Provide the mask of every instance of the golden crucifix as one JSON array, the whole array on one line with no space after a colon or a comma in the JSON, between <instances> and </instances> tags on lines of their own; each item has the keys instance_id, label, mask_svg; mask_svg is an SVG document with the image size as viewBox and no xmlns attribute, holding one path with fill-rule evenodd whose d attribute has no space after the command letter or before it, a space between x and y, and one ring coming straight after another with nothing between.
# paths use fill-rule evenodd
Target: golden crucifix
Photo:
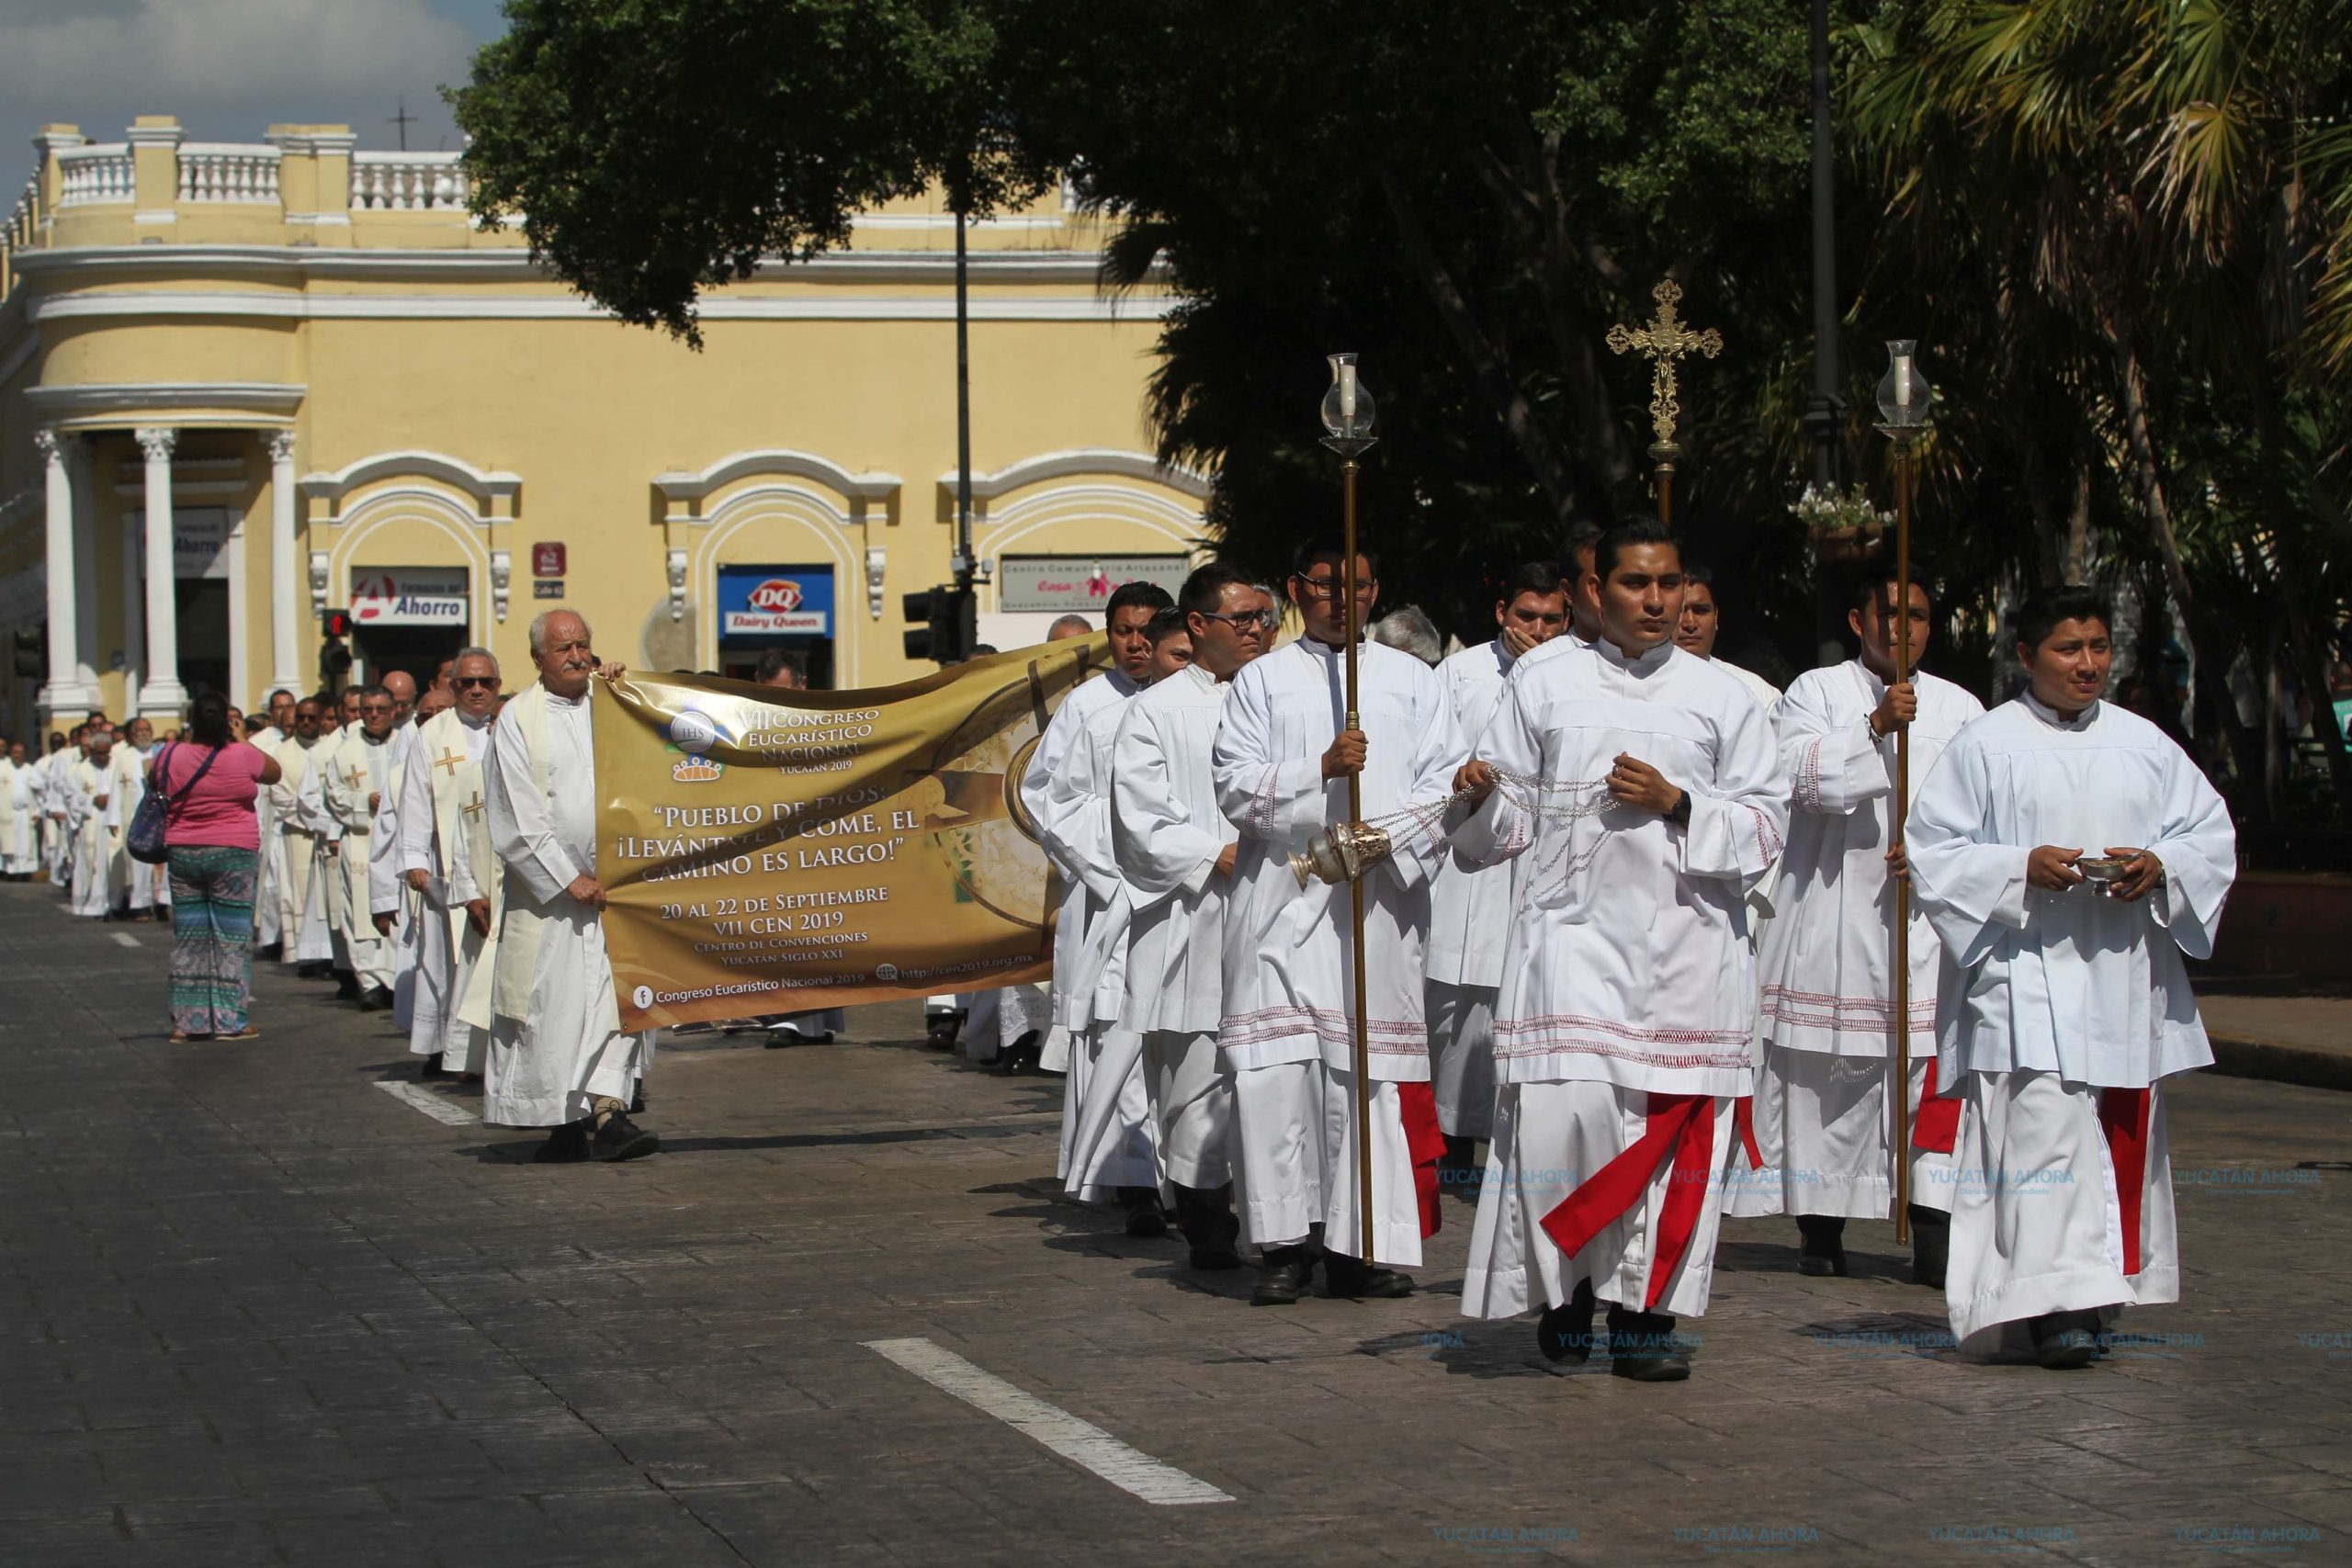
<instances>
[{"instance_id":1,"label":"golden crucifix","mask_svg":"<svg viewBox=\"0 0 2352 1568\"><path fill-rule=\"evenodd\" d=\"M1637 329L1613 324L1604 340L1614 354L1638 349L1652 364L1652 399L1649 407L1657 439L1647 450L1656 463L1660 522L1671 524L1671 485L1674 462L1680 450L1674 438L1679 413L1675 362L1694 350L1712 359L1721 352L1724 341L1717 329L1692 332L1676 310L1683 289L1670 279L1660 282L1652 292L1658 309L1651 323Z\"/></svg>"},{"instance_id":2,"label":"golden crucifix","mask_svg":"<svg viewBox=\"0 0 2352 1568\"><path fill-rule=\"evenodd\" d=\"M443 755L434 760L431 766L448 769L453 775L456 767L461 765L469 760L468 756L445 747Z\"/></svg>"},{"instance_id":3,"label":"golden crucifix","mask_svg":"<svg viewBox=\"0 0 2352 1568\"><path fill-rule=\"evenodd\" d=\"M478 791L473 799L466 804L461 808L462 813L469 818L478 817L485 807L481 796Z\"/></svg>"}]
</instances>

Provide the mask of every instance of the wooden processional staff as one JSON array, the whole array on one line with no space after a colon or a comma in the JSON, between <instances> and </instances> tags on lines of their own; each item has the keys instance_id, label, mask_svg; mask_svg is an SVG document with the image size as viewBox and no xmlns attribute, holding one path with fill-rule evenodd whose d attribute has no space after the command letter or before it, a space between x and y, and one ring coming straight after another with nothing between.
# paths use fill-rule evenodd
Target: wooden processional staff
<instances>
[{"instance_id":1,"label":"wooden processional staff","mask_svg":"<svg viewBox=\"0 0 2352 1568\"><path fill-rule=\"evenodd\" d=\"M1895 681L1913 680L1909 607L1912 496L1916 444L1928 429L1931 389L1914 363L1915 340L1889 341L1890 365L1875 397L1883 420L1878 428L1893 442L1896 496L1896 559L1890 608L1895 624ZM1894 1126L1894 1219L1898 1244L1908 1243L1910 1112L1908 1108L1910 981L1908 936L1912 888L1907 873L1895 885L1894 942L1895 1009L1889 1095ZM1890 835L1894 848L1904 847L1908 804L1908 724L1896 728L1894 800Z\"/></svg>"}]
</instances>

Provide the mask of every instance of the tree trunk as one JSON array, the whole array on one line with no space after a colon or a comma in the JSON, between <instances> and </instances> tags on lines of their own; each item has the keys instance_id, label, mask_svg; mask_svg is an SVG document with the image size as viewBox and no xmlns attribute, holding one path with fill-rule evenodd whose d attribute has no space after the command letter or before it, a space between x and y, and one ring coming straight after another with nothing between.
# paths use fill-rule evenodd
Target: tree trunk
<instances>
[{"instance_id":1,"label":"tree trunk","mask_svg":"<svg viewBox=\"0 0 2352 1568\"><path fill-rule=\"evenodd\" d=\"M1537 418L1532 406L1480 327L1475 313L1426 234L1419 217L1391 175L1384 170L1378 178L1408 261L1455 345L1470 380L1495 412L1560 520L1566 522L1579 512L1577 487L1570 463L1552 434Z\"/></svg>"},{"instance_id":2,"label":"tree trunk","mask_svg":"<svg viewBox=\"0 0 2352 1568\"><path fill-rule=\"evenodd\" d=\"M2114 343L2125 436L2132 480L2160 548L2168 586L2179 615L2179 628L2192 660L2194 703L2210 723L2210 732L2223 737L2238 776L2253 792L2243 805L2260 805L2262 820L2269 815L2259 793L2262 769L2258 740L2238 719L2229 691L2229 667L2219 656L2226 641L2206 622L2188 580L2165 490L2147 413L2143 371L2130 336L2110 319L2105 323Z\"/></svg>"}]
</instances>

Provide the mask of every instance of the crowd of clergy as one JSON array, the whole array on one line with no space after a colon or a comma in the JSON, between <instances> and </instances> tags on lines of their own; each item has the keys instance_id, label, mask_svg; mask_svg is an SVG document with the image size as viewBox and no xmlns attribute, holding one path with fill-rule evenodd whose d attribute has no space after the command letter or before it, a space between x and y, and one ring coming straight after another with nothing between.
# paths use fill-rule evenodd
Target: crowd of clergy
<instances>
[{"instance_id":1,"label":"crowd of clergy","mask_svg":"<svg viewBox=\"0 0 2352 1568\"><path fill-rule=\"evenodd\" d=\"M1930 586L1873 561L1849 585L1854 659L1802 674L1785 693L1713 655L1719 601L1663 526L1645 521L1576 537L1565 564L1528 563L1498 583L1494 639L1440 659L1410 635L1362 642L1353 725L1346 698L1346 626L1372 624L1377 568L1329 544L1303 549L1283 591L1303 635L1276 647L1271 590L1220 564L1200 567L1177 593L1130 583L1107 606L1112 664L1056 712L1020 788L1064 885L1040 1057L1067 1070L1059 1174L1071 1196L1121 1205L1133 1235L1179 1231L1195 1269L1256 1268L1252 1303L1286 1306L1315 1289L1351 1299L1406 1296L1449 1190L1476 1201L1462 1310L1478 1319L1532 1314L1542 1352L1644 1382L1688 1377L1694 1337L1677 1324L1707 1309L1722 1215L1792 1217L1801 1273L1845 1275L1844 1224L1905 1210L1916 1283L1942 1291L1961 1348L2078 1368L2098 1358L2123 1307L2177 1300L2179 1280L2160 1080L2211 1061L2183 962L2208 953L2236 861L2227 808L2190 760L2153 724L2107 701L2112 611L2094 590L2052 589L2020 608L2009 631L2021 690L1995 710L1920 666L1936 622ZM1351 887L1300 870L1319 834L1350 822L1377 832L1361 867L1363 967ZM1894 920L1908 884L1908 1010L1897 1017ZM1905 1039L1907 1147L1894 1148L1895 1032ZM1909 813L1895 811L1898 742L1908 745ZM1365 1086L1356 1085L1360 971Z\"/></svg>"},{"instance_id":2,"label":"crowd of clergy","mask_svg":"<svg viewBox=\"0 0 2352 1568\"><path fill-rule=\"evenodd\" d=\"M1498 583L1493 639L1452 654L1363 639L1351 723L1344 649L1380 594L1373 558L1310 545L1279 591L1220 563L1195 569L1178 592L1130 582L1107 601L1108 664L1056 710L1017 788L1062 887L1050 984L933 999L933 1039L1066 1075L1058 1174L1074 1198L1120 1206L1130 1235L1178 1233L1196 1269L1255 1269L1253 1304L1407 1296L1448 1190L1476 1201L1462 1310L1478 1319L1533 1314L1543 1353L1646 1382L1687 1377L1724 1214L1792 1216L1802 1273L1845 1274L1844 1222L1906 1210L1917 1283L1941 1290L1963 1350L2017 1350L2055 1369L2093 1361L2123 1307L2177 1300L2178 1271L2161 1080L2211 1061L2183 962L2209 953L2236 861L2227 808L2192 761L2153 724L2107 700L2112 613L2091 589L2044 591L2008 628L2022 689L1995 710L1926 670L1936 616L1929 586L1873 563L1851 583L1852 659L1776 688L1713 655L1718 600L1662 526L1645 520L1575 537L1564 561L1524 564ZM281 765L264 795L255 948L404 1029L422 1075L480 1077L487 1123L548 1130L543 1163L640 1158L659 1144L638 1122L655 1039L621 1029L601 917L591 714L604 673L582 617L552 609L529 628L535 678L514 692L488 650L459 650L422 694L401 674L324 698L277 692L245 733ZM0 855L12 879L45 871L78 916L161 919L163 878L121 851L153 735L93 716L33 761L15 748L0 774ZM1360 970L1354 889L1300 870L1320 834L1363 826ZM1909 1008L1897 1016L1893 925L1908 884ZM756 1021L781 1039L831 1035L837 1014ZM1913 785L1907 818L1894 810L1899 739ZM1908 1146L1894 1147L1894 1093L1907 1107ZM1897 1032L1907 1044L1908 1082L1893 1084Z\"/></svg>"}]
</instances>

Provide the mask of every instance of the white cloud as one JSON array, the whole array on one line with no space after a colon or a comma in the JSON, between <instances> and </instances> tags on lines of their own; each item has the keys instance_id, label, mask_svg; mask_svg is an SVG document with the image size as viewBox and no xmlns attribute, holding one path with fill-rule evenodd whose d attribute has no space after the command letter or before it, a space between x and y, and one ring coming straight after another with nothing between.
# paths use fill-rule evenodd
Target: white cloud
<instances>
[{"instance_id":1,"label":"white cloud","mask_svg":"<svg viewBox=\"0 0 2352 1568\"><path fill-rule=\"evenodd\" d=\"M0 0L0 101L12 123L0 125L0 137L30 137L43 122L74 122L93 140L114 140L134 114L176 114L194 140L257 141L268 123L328 121L352 124L366 146L393 145L394 130L386 121L401 97L421 123L410 130L412 146L456 145L449 119L434 89L463 81L479 36L434 0Z\"/></svg>"}]
</instances>

